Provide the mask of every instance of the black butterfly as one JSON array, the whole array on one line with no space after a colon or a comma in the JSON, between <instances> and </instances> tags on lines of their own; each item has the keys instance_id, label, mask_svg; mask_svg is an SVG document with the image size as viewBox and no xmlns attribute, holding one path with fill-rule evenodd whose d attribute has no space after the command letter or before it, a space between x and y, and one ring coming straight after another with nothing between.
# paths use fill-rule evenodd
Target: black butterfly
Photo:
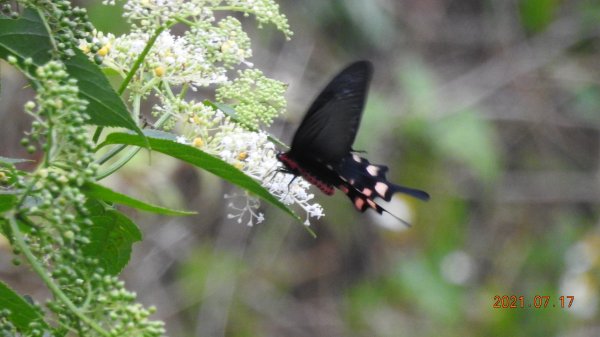
<instances>
[{"instance_id":1,"label":"black butterfly","mask_svg":"<svg viewBox=\"0 0 600 337\"><path fill-rule=\"evenodd\" d=\"M360 122L372 73L372 64L367 61L359 61L349 65L333 78L312 104L294 136L290 150L285 153L278 153L276 158L284 164L283 172L302 177L328 195L332 195L335 187L339 189L351 199L356 209L362 213L370 207L379 213L388 212L374 201L377 196L389 202L394 193L401 192L423 200L429 200L427 192L393 184L387 181L385 174L389 170L387 166L370 164L368 160L358 156L352 148Z\"/></svg>"}]
</instances>

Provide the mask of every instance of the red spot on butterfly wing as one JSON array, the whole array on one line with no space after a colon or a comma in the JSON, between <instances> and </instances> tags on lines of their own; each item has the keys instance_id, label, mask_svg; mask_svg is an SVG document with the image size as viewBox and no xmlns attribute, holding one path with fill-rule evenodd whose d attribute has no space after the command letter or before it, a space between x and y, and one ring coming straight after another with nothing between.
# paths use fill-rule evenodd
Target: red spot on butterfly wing
<instances>
[{"instance_id":1,"label":"red spot on butterfly wing","mask_svg":"<svg viewBox=\"0 0 600 337\"><path fill-rule=\"evenodd\" d=\"M363 188L361 192L361 193L365 195L365 196L370 198L373 192L373 190L368 188Z\"/></svg>"},{"instance_id":2,"label":"red spot on butterfly wing","mask_svg":"<svg viewBox=\"0 0 600 337\"><path fill-rule=\"evenodd\" d=\"M366 210L366 198L357 195L352 198L353 199L353 203L355 207L358 211L363 212Z\"/></svg>"},{"instance_id":3,"label":"red spot on butterfly wing","mask_svg":"<svg viewBox=\"0 0 600 337\"><path fill-rule=\"evenodd\" d=\"M379 206L376 202L369 198L364 196L364 195L357 194L353 196L352 197L353 203L356 209L361 212L365 212L366 210L370 208L374 210L378 213L381 214L384 210L383 208Z\"/></svg>"},{"instance_id":4,"label":"red spot on butterfly wing","mask_svg":"<svg viewBox=\"0 0 600 337\"><path fill-rule=\"evenodd\" d=\"M378 211L378 206L369 196L373 191L369 189L365 189L362 191L357 190L355 187L347 183L343 183L337 187L351 199L354 206L358 211L363 212L368 208L372 208ZM369 195L365 194L366 191Z\"/></svg>"},{"instance_id":5,"label":"red spot on butterfly wing","mask_svg":"<svg viewBox=\"0 0 600 337\"><path fill-rule=\"evenodd\" d=\"M333 186L325 184L320 185L322 186L317 186L321 191L327 195L331 196L332 195L335 193L335 190Z\"/></svg>"}]
</instances>

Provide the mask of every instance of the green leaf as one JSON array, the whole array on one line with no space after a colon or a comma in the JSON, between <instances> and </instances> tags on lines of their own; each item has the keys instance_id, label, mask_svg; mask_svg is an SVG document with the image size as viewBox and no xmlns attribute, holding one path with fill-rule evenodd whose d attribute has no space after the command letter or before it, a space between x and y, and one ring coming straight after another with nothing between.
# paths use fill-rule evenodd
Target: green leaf
<instances>
[{"instance_id":1,"label":"green leaf","mask_svg":"<svg viewBox=\"0 0 600 337\"><path fill-rule=\"evenodd\" d=\"M0 156L0 163L6 164L10 165L15 164L27 162L32 162L32 160L26 159L16 158L12 158L4 157Z\"/></svg>"},{"instance_id":2,"label":"green leaf","mask_svg":"<svg viewBox=\"0 0 600 337\"><path fill-rule=\"evenodd\" d=\"M75 56L64 62L71 77L76 79L79 90L80 97L88 101L86 112L90 117L89 123L100 126L123 127L142 134L139 128L131 117L125 105L118 94L114 90L99 67L88 59L78 48L75 52ZM43 21L34 10L27 9L20 18L16 19L0 16L0 58L6 59L11 55L17 58L21 64L24 59L31 58L33 66L24 70L33 76L37 66L42 66L52 59L50 52L53 48L50 38Z\"/></svg>"},{"instance_id":3,"label":"green leaf","mask_svg":"<svg viewBox=\"0 0 600 337\"><path fill-rule=\"evenodd\" d=\"M560 1L554 0L521 0L519 4L520 15L523 24L526 29L531 32L539 32L548 26L554 18L556 12Z\"/></svg>"},{"instance_id":4,"label":"green leaf","mask_svg":"<svg viewBox=\"0 0 600 337\"><path fill-rule=\"evenodd\" d=\"M100 126L117 127L124 127L141 134L141 131L135 123L125 105L118 94L114 91L106 77L100 68L89 60L80 50L76 50L76 55L64 62L68 72L73 78L77 79L77 83L81 97L89 102L86 111L90 117L88 123Z\"/></svg>"},{"instance_id":5,"label":"green leaf","mask_svg":"<svg viewBox=\"0 0 600 337\"><path fill-rule=\"evenodd\" d=\"M228 181L253 193L264 200L274 205L293 217L298 220L301 220L298 216L270 193L256 181L228 163L196 148L186 145L178 143L172 139L176 136L162 132L160 133L155 132L153 135L146 133L147 139L152 149L170 156L179 159L210 172ZM144 146L144 138L134 134L118 133L113 133L108 135L103 143L99 147L111 144L123 144L139 146Z\"/></svg>"},{"instance_id":6,"label":"green leaf","mask_svg":"<svg viewBox=\"0 0 600 337\"><path fill-rule=\"evenodd\" d=\"M121 213L115 210L107 208L97 201L93 200L88 200L86 206L90 214L89 218L93 224L90 228L91 234L90 236L91 242L82 249L86 256L95 258L99 260L99 267L103 268L109 273L113 275L118 275L127 264L130 258L132 244L142 239L141 233L136 225L131 220Z\"/></svg>"},{"instance_id":7,"label":"green leaf","mask_svg":"<svg viewBox=\"0 0 600 337\"><path fill-rule=\"evenodd\" d=\"M8 317L8 321L12 323L18 331L24 335L29 335L32 329L29 323L36 322L39 324L38 330L39 329L45 330L49 328L43 319L41 314L28 302L21 296L16 293L0 280L0 310L6 309L11 311Z\"/></svg>"},{"instance_id":8,"label":"green leaf","mask_svg":"<svg viewBox=\"0 0 600 337\"><path fill-rule=\"evenodd\" d=\"M440 152L444 155L463 163L482 179L488 181L496 177L500 169L498 150L496 146L497 135L492 125L473 111L462 111L450 115L436 122L431 129L431 138L435 143Z\"/></svg>"},{"instance_id":9,"label":"green leaf","mask_svg":"<svg viewBox=\"0 0 600 337\"><path fill-rule=\"evenodd\" d=\"M91 198L106 201L104 202L117 203L123 205L150 212L167 215L180 216L197 214L195 212L189 211L175 210L151 204L114 191L106 187L92 183L87 183L80 188L84 194Z\"/></svg>"},{"instance_id":10,"label":"green leaf","mask_svg":"<svg viewBox=\"0 0 600 337\"><path fill-rule=\"evenodd\" d=\"M16 205L17 201L17 196L14 194L8 194L0 193L0 213L3 213L10 210Z\"/></svg>"},{"instance_id":11,"label":"green leaf","mask_svg":"<svg viewBox=\"0 0 600 337\"><path fill-rule=\"evenodd\" d=\"M113 5L107 6L100 2L89 2L86 6L90 20L96 29L105 33L111 33L118 36L129 32L130 27L124 15L123 16L124 11L123 7L125 2L117 2Z\"/></svg>"},{"instance_id":12,"label":"green leaf","mask_svg":"<svg viewBox=\"0 0 600 337\"><path fill-rule=\"evenodd\" d=\"M31 58L34 65L42 65L50 60L50 52L52 49L48 33L37 12L28 9L24 11L22 16L17 19L12 19L5 16L0 16L0 58L5 59L5 61L10 54L22 62L25 58Z\"/></svg>"}]
</instances>

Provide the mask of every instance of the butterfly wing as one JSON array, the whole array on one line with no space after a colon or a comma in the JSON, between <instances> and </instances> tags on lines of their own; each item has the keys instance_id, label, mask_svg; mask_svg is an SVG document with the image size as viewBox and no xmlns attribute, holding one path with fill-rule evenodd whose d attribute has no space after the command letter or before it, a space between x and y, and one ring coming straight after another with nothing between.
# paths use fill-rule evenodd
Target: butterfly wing
<instances>
[{"instance_id":1,"label":"butterfly wing","mask_svg":"<svg viewBox=\"0 0 600 337\"><path fill-rule=\"evenodd\" d=\"M358 61L348 66L333 78L312 104L295 134L292 142L291 151L298 157L305 157L310 156L326 163L335 164L340 162L351 150L360 122L372 73L372 64L367 61Z\"/></svg>"},{"instance_id":2,"label":"butterfly wing","mask_svg":"<svg viewBox=\"0 0 600 337\"><path fill-rule=\"evenodd\" d=\"M358 192L357 196L369 199L380 198L389 202L394 194L400 192L422 200L427 201L430 197L427 192L399 185L394 184L388 181L385 175L388 169L388 166L371 164L368 160L355 154L348 154L335 169L344 182L346 182L350 190L354 190ZM373 205L365 201L360 204L369 205L377 210ZM352 199L356 206L355 198L351 195L346 193Z\"/></svg>"}]
</instances>

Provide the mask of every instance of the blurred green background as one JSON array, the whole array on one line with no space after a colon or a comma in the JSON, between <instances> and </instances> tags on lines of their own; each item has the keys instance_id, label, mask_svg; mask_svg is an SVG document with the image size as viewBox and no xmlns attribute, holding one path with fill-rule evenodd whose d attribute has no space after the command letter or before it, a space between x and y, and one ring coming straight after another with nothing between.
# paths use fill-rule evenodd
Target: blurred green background
<instances>
[{"instance_id":1,"label":"blurred green background","mask_svg":"<svg viewBox=\"0 0 600 337\"><path fill-rule=\"evenodd\" d=\"M157 154L141 156L104 182L123 192L158 203L198 210L198 217L169 218L130 212L145 234L144 242L135 246L134 257L123 275L129 288L135 290L143 303L158 305L157 318L165 319L170 336L548 336L575 337L600 336L599 292L600 276L600 234L597 214L600 195L600 1L523 0L489 1L451 0L288 0L279 2L296 35L288 42L270 26L259 31L253 19L239 16L253 39L254 65L269 75L288 84L288 113L270 131L288 142L312 99L337 71L353 60L370 59L375 65L374 81L355 148L367 151L371 162L388 164L390 181L427 190L433 198L426 203L399 197L389 209L413 223L407 230L389 219L355 212L347 198L339 193L330 198L313 189L327 216L312 225L319 238L315 239L275 208L265 207L267 222L250 228L227 219L227 202L222 195L236 190L214 177ZM25 156L17 143L30 122L20 111L27 90L24 80L3 63L0 132L2 156ZM46 292L25 268L12 267L9 250L4 245L0 260L0 277L25 293L41 297ZM118 22L115 8L85 2L98 29L120 33L127 27ZM493 308L495 295L524 296L526 306L538 295L552 296L549 308ZM570 309L553 308L560 296L576 296Z\"/></svg>"}]
</instances>

